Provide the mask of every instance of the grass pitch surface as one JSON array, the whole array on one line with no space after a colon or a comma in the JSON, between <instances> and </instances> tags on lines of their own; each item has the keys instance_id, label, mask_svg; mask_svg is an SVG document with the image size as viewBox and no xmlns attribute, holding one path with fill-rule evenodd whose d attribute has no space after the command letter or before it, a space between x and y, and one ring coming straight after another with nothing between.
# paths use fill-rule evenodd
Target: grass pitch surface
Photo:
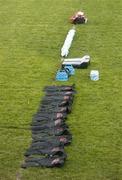
<instances>
[{"instance_id":1,"label":"grass pitch surface","mask_svg":"<svg viewBox=\"0 0 122 180\"><path fill-rule=\"evenodd\" d=\"M122 13L122 1L118 0L86 0L88 1L72 0L52 0L23 0L19 1L13 0L0 0L0 92L0 180L12 180L16 179L29 180L118 180L122 179L122 140L121 132L122 102L122 56L121 52L122 40L122 25L121 21ZM77 93L74 101L72 113L69 117L67 122L73 135L73 140L71 145L66 148L68 158L63 168L59 169L31 168L21 171L20 166L24 158L23 154L28 147L31 141L31 132L26 130L30 125L32 116L36 111L43 94L42 90L45 85L60 84L71 84L76 83ZM76 26L76 34L70 52L69 57L80 57L86 54L91 55L91 66L85 70L77 70L75 76L70 78L67 83L63 83L55 82L54 78L57 70L60 66L60 50L68 31L73 26L68 22L68 18L76 11L81 9L86 13L89 19L88 24ZM92 82L89 77L90 69L97 69L100 73L100 80L97 82Z\"/></svg>"}]
</instances>

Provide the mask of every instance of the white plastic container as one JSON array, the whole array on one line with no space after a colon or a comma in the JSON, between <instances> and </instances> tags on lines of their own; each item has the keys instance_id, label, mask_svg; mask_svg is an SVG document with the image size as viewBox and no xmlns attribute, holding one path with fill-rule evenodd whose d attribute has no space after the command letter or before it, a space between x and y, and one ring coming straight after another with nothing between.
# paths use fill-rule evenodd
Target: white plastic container
<instances>
[{"instance_id":1,"label":"white plastic container","mask_svg":"<svg viewBox=\"0 0 122 180\"><path fill-rule=\"evenodd\" d=\"M98 81L99 79L99 71L97 70L91 70L90 75L90 79L93 81Z\"/></svg>"}]
</instances>

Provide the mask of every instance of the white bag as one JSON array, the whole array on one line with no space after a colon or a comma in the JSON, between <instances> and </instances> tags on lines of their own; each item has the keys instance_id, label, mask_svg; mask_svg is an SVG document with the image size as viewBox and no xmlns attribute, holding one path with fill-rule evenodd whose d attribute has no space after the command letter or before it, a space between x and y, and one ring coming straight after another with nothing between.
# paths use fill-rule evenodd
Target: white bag
<instances>
[{"instance_id":1,"label":"white bag","mask_svg":"<svg viewBox=\"0 0 122 180\"><path fill-rule=\"evenodd\" d=\"M67 57L67 56L69 53L69 48L70 48L75 34L76 30L75 29L71 29L68 33L66 39L65 39L63 47L61 49L61 56L63 57Z\"/></svg>"}]
</instances>

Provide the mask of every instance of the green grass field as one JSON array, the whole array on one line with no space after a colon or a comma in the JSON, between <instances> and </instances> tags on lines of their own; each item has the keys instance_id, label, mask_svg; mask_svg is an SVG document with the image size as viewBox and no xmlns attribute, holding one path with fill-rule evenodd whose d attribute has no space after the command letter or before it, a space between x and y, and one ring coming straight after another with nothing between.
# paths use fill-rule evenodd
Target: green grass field
<instances>
[{"instance_id":1,"label":"green grass field","mask_svg":"<svg viewBox=\"0 0 122 180\"><path fill-rule=\"evenodd\" d=\"M122 114L122 50L122 1L120 0L74 0L52 0L23 0L19 1L15 0L0 0L0 92L0 179L3 180L122 180L122 126L121 122ZM24 171L20 167L24 159L23 155L25 151L29 146L31 141L31 131L24 130L29 127L32 119L32 115L36 112L41 98L44 95L42 91L45 85L60 84L71 84L76 83L77 92L73 106L73 110L67 122L73 135L73 140L71 145L66 148L68 158L63 168L57 169L35 168L30 168ZM89 20L88 24L76 27L76 35L70 51L69 57L76 57L88 54L91 56L91 64L89 68L85 70L77 70L75 76L70 78L70 80L66 83L55 82L55 75L57 70L60 66L60 50L67 33L72 26L67 20L76 10L84 10ZM90 81L89 74L91 69L98 69L100 72L100 80L96 82Z\"/></svg>"}]
</instances>

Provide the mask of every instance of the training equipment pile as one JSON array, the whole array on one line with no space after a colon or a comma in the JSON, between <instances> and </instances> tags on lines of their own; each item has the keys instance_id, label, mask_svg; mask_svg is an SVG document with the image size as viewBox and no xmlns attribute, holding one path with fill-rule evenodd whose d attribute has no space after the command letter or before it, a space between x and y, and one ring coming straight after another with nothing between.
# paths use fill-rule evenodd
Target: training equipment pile
<instances>
[{"instance_id":1,"label":"training equipment pile","mask_svg":"<svg viewBox=\"0 0 122 180\"><path fill-rule=\"evenodd\" d=\"M70 144L72 137L72 136L69 131L68 126L66 123L67 116L71 111L71 105L72 105L75 92L75 87L74 85L68 86L64 85L66 86L45 86L44 90L46 94L44 98L42 99L41 104L37 112L33 117L31 126L32 134L32 142L30 148L26 151L25 156L25 161L23 165L22 163L22 168L33 167L61 167L64 163L64 162L67 157L67 156L64 150L64 146Z\"/></svg>"},{"instance_id":2,"label":"training equipment pile","mask_svg":"<svg viewBox=\"0 0 122 180\"><path fill-rule=\"evenodd\" d=\"M85 16L84 12L80 11L79 11L73 15L70 19L70 22L73 24L82 24L87 23L88 20L87 19Z\"/></svg>"}]
</instances>

